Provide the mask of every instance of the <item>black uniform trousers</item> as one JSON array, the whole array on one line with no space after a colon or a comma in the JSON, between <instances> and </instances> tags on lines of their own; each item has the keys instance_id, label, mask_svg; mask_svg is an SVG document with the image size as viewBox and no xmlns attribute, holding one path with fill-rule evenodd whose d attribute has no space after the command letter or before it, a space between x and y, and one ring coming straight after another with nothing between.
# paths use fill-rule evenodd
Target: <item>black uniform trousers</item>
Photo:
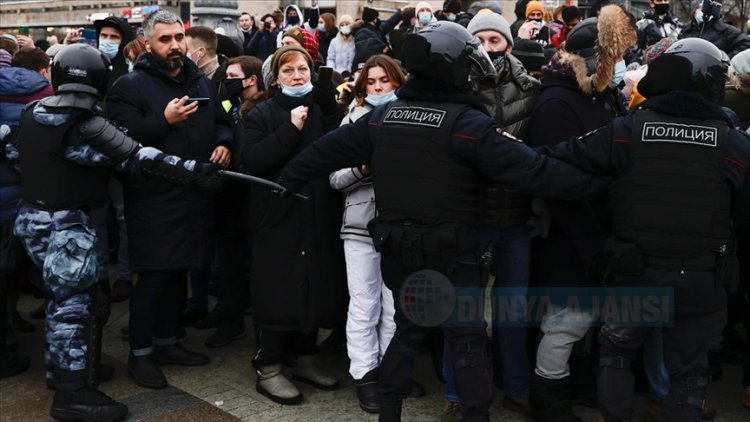
<instances>
[{"instance_id":1,"label":"black uniform trousers","mask_svg":"<svg viewBox=\"0 0 750 422\"><path fill-rule=\"evenodd\" d=\"M693 272L677 270L647 270L642 277L614 276L611 284L619 286L674 287L674 313L662 327L647 326L623 326L616 323L606 322L599 335L600 356L598 382L599 401L602 413L606 421L622 421L631 419L634 399L634 378L629 366L653 329L662 330L664 360L670 376L670 390L661 415L661 420L676 421L699 421L709 379L707 373L707 353L712 340L722 325L726 302L726 295L724 287L716 285L714 272Z\"/></svg>"},{"instance_id":2,"label":"black uniform trousers","mask_svg":"<svg viewBox=\"0 0 750 422\"><path fill-rule=\"evenodd\" d=\"M451 257L437 245L430 245L428 238L440 238L440 231L445 232L445 227L436 229L437 236L421 235L430 231L415 230L416 234L407 229L401 233L401 227L393 228L400 233L395 237L392 230L384 229L391 234L384 245L377 240L385 238L378 233L384 227L380 222L375 230L375 245L381 252L381 269L384 282L394 294L396 331L379 367L379 391L384 401L400 401L407 396L411 385L414 355L417 347L433 328L420 325L407 315L402 306L404 282L415 272L421 270L434 270L446 276L454 287L475 287L477 292L482 291L482 272L478 263L479 254L475 252L461 253L461 247L455 248L456 254ZM482 312L476 312L474 321L462 319L460 324L453 324L450 320L441 324L442 331L453 352L456 386L463 406L465 420L489 420L489 409L494 392L487 349L487 334ZM478 235L475 242L458 241L461 243L474 243L474 250L479 251ZM416 257L416 261L404 258L405 256Z\"/></svg>"},{"instance_id":3,"label":"black uniform trousers","mask_svg":"<svg viewBox=\"0 0 750 422\"><path fill-rule=\"evenodd\" d=\"M187 298L187 269L175 270L143 271L138 272L138 280L131 294L129 310L129 338L131 350L137 350L152 347L154 343L153 339L176 339L177 333L180 323L181 313Z\"/></svg>"}]
</instances>

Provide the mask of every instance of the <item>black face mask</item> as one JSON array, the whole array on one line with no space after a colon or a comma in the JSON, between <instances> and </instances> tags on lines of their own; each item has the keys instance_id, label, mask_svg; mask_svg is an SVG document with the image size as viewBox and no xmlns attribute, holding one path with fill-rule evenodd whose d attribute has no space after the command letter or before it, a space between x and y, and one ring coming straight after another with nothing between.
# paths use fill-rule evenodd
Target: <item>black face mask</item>
<instances>
[{"instance_id":1,"label":"black face mask","mask_svg":"<svg viewBox=\"0 0 750 422\"><path fill-rule=\"evenodd\" d=\"M534 19L529 18L528 20L531 21L539 22L540 23L542 22L542 18L538 18Z\"/></svg>"},{"instance_id":2,"label":"black face mask","mask_svg":"<svg viewBox=\"0 0 750 422\"><path fill-rule=\"evenodd\" d=\"M500 51L496 52L489 52L487 53L490 58L497 73L500 74L504 67L506 59L506 55L504 51Z\"/></svg>"},{"instance_id":3,"label":"black face mask","mask_svg":"<svg viewBox=\"0 0 750 422\"><path fill-rule=\"evenodd\" d=\"M227 93L228 97L231 99L239 98L240 94L244 90L243 83L243 79L235 78L237 79L226 79L224 83Z\"/></svg>"},{"instance_id":4,"label":"black face mask","mask_svg":"<svg viewBox=\"0 0 750 422\"><path fill-rule=\"evenodd\" d=\"M299 25L300 21L299 16L290 16L288 17L287 18L287 23L294 26Z\"/></svg>"},{"instance_id":5,"label":"black face mask","mask_svg":"<svg viewBox=\"0 0 750 422\"><path fill-rule=\"evenodd\" d=\"M670 5L668 3L664 4L655 4L654 7L654 11L655 11L657 15L663 15L667 13L670 9Z\"/></svg>"}]
</instances>

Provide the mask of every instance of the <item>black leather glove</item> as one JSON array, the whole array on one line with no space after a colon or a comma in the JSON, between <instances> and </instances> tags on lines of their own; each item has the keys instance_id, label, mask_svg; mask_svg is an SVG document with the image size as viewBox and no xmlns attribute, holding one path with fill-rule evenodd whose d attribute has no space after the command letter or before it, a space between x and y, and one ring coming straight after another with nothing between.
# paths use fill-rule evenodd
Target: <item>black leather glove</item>
<instances>
[{"instance_id":1,"label":"black leather glove","mask_svg":"<svg viewBox=\"0 0 750 422\"><path fill-rule=\"evenodd\" d=\"M219 191L223 185L222 177L218 175L218 171L223 169L223 167L217 164L211 163L196 163L193 172L195 176L195 185L201 190L210 193L215 193Z\"/></svg>"},{"instance_id":2,"label":"black leather glove","mask_svg":"<svg viewBox=\"0 0 750 422\"><path fill-rule=\"evenodd\" d=\"M336 99L336 91L331 82L328 86L324 86L318 82L315 82L313 89L313 102L319 105L324 114L330 114L335 112L337 106Z\"/></svg>"}]
</instances>

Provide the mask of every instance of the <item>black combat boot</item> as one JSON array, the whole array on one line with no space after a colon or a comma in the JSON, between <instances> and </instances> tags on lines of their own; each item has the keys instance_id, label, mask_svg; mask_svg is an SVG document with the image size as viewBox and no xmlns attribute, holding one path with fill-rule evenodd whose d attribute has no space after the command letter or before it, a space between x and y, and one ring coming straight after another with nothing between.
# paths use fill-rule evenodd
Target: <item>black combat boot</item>
<instances>
[{"instance_id":1,"label":"black combat boot","mask_svg":"<svg viewBox=\"0 0 750 422\"><path fill-rule=\"evenodd\" d=\"M380 407L380 411L378 421L381 422L401 422L401 417L402 401L400 400L396 401L392 400L381 400Z\"/></svg>"},{"instance_id":2,"label":"black combat boot","mask_svg":"<svg viewBox=\"0 0 750 422\"><path fill-rule=\"evenodd\" d=\"M50 413L53 418L63 421L114 422L122 419L128 414L128 408L123 404L115 401L99 390L89 386L90 374L88 370L72 371L56 370L57 388Z\"/></svg>"},{"instance_id":3,"label":"black combat boot","mask_svg":"<svg viewBox=\"0 0 750 422\"><path fill-rule=\"evenodd\" d=\"M371 413L378 413L380 410L380 396L378 392L378 368L375 368L366 373L361 379L353 381L356 387L356 393L360 408L366 412Z\"/></svg>"}]
</instances>

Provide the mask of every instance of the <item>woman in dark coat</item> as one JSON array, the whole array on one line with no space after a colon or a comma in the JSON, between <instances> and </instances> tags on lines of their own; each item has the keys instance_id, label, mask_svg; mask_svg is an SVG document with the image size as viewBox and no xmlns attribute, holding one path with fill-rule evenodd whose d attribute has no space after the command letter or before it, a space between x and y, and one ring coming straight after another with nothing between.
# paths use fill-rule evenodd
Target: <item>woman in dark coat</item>
<instances>
[{"instance_id":1,"label":"woman in dark coat","mask_svg":"<svg viewBox=\"0 0 750 422\"><path fill-rule=\"evenodd\" d=\"M308 184L303 191L311 200L302 201L291 198L282 199L265 189L253 189L250 210L253 242L251 281L254 321L259 331L257 352L254 361L258 376L257 391L282 405L300 403L303 395L281 372L282 362L287 355L296 355L295 378L308 382L321 389L337 389L338 381L315 366L317 327L331 318L330 312L345 314L344 295L346 291L345 269L342 244L337 234L341 223L341 195L330 188L327 178L323 177ZM279 49L273 56L271 68L280 92L251 111L245 123L240 164L253 175L275 180L286 163L306 146L337 126L343 116L336 103L332 86L311 85L313 60L302 47L289 46Z\"/></svg>"}]
</instances>

